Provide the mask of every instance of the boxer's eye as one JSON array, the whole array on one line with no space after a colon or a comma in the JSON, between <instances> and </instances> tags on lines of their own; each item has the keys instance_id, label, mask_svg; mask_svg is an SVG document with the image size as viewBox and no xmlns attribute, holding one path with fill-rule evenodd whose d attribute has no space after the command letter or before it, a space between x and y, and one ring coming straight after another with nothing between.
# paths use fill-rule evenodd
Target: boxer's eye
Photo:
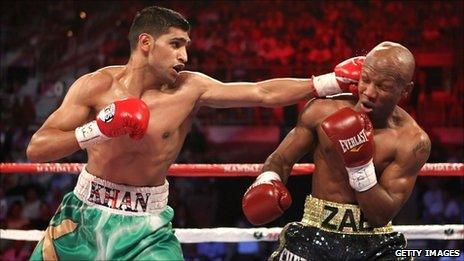
<instances>
[{"instance_id":1,"label":"boxer's eye","mask_svg":"<svg viewBox=\"0 0 464 261\"><path fill-rule=\"evenodd\" d=\"M364 83L369 83L370 82L368 77L364 76L362 76L361 79Z\"/></svg>"},{"instance_id":2,"label":"boxer's eye","mask_svg":"<svg viewBox=\"0 0 464 261\"><path fill-rule=\"evenodd\" d=\"M178 49L182 46L181 45L179 42L175 41L176 42L171 42L171 46L176 49Z\"/></svg>"}]
</instances>

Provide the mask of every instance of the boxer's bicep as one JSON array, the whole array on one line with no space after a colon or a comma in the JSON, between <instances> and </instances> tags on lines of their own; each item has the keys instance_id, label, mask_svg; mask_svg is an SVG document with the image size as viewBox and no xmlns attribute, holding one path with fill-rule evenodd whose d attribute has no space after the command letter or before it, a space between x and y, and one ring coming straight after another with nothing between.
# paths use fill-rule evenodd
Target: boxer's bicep
<instances>
[{"instance_id":1,"label":"boxer's bicep","mask_svg":"<svg viewBox=\"0 0 464 261\"><path fill-rule=\"evenodd\" d=\"M92 92L88 90L92 88L91 84L94 84L85 76L76 81L69 89L62 103L47 119L44 123L41 129L55 129L63 131L73 131L77 127L88 121L88 119L91 109L88 103Z\"/></svg>"},{"instance_id":2,"label":"boxer's bicep","mask_svg":"<svg viewBox=\"0 0 464 261\"><path fill-rule=\"evenodd\" d=\"M279 173L284 182L288 179L294 164L298 162L304 155L308 153L312 146L313 140L313 136L311 131L301 126L298 126L291 130L277 148L268 158L265 163L263 167L263 171L268 171L270 170Z\"/></svg>"},{"instance_id":3,"label":"boxer's bicep","mask_svg":"<svg viewBox=\"0 0 464 261\"><path fill-rule=\"evenodd\" d=\"M198 106L207 106L217 108L237 107L241 105L240 98L249 95L249 91L246 87L252 83L244 83L239 87L232 87L232 84L227 84L210 77L201 73L195 72L184 73L185 77L188 84L193 86L200 91L198 99Z\"/></svg>"},{"instance_id":4,"label":"boxer's bicep","mask_svg":"<svg viewBox=\"0 0 464 261\"><path fill-rule=\"evenodd\" d=\"M397 163L391 163L383 172L381 175L380 182L379 182L382 187L387 193L390 198L391 203L393 203L388 205L393 206L395 214L400 210L409 197L413 189L416 180L417 174L407 171L404 166Z\"/></svg>"},{"instance_id":5,"label":"boxer's bicep","mask_svg":"<svg viewBox=\"0 0 464 261\"><path fill-rule=\"evenodd\" d=\"M282 174L282 177L286 180L290 174L294 164L298 162L304 155L311 151L314 146L315 138L314 122L317 117L314 117L317 112L310 106L306 106L302 113L299 116L298 122L296 127L290 131L278 147L268 158L262 170L272 170Z\"/></svg>"},{"instance_id":6,"label":"boxer's bicep","mask_svg":"<svg viewBox=\"0 0 464 261\"><path fill-rule=\"evenodd\" d=\"M325 115L323 111L324 107L321 103L315 102L314 100L307 103L298 117L298 121L296 127L291 131L289 133L276 150L280 152L288 163L293 164L299 161L302 157L313 149L317 140L316 128L321 118Z\"/></svg>"},{"instance_id":7,"label":"boxer's bicep","mask_svg":"<svg viewBox=\"0 0 464 261\"><path fill-rule=\"evenodd\" d=\"M99 94L91 83L85 80L87 77L83 76L73 84L67 93L63 102L58 109L51 114L42 126L32 137L28 145L26 152L29 159L33 162L47 162L59 159L68 155L80 149L77 141L75 137L74 129L80 125L89 120L89 115L91 108L87 105L89 101L94 99Z\"/></svg>"},{"instance_id":8,"label":"boxer's bicep","mask_svg":"<svg viewBox=\"0 0 464 261\"><path fill-rule=\"evenodd\" d=\"M259 106L268 107L282 106L296 103L301 99L310 97L309 80L288 78L273 79L255 83L247 82L224 83L202 74L194 74L195 85L201 85L202 93L199 98L199 104L203 106L208 106L218 108L243 107Z\"/></svg>"},{"instance_id":9,"label":"boxer's bicep","mask_svg":"<svg viewBox=\"0 0 464 261\"><path fill-rule=\"evenodd\" d=\"M425 133L419 135L407 142L402 143L403 145L398 148L398 154L396 158L384 171L381 176L380 183L394 201L400 207L407 201L412 191L418 174L428 158L431 148L431 144L429 139Z\"/></svg>"},{"instance_id":10,"label":"boxer's bicep","mask_svg":"<svg viewBox=\"0 0 464 261\"><path fill-rule=\"evenodd\" d=\"M260 94L258 89L253 87L254 83L232 83L210 82L207 86L206 91L201 95L199 100L201 105L206 106L217 108L247 107L263 105L263 99L264 95Z\"/></svg>"},{"instance_id":11,"label":"boxer's bicep","mask_svg":"<svg viewBox=\"0 0 464 261\"><path fill-rule=\"evenodd\" d=\"M63 131L70 131L83 124L87 118L90 112L90 108L79 102L73 101L68 101L68 102L61 104L60 107L51 114L44 123L42 128L47 129L57 129Z\"/></svg>"},{"instance_id":12,"label":"boxer's bicep","mask_svg":"<svg viewBox=\"0 0 464 261\"><path fill-rule=\"evenodd\" d=\"M308 153L313 146L314 137L312 131L307 128L301 126L297 126L291 131L289 133L279 146L276 151L277 152L282 155L285 160L287 164L291 164L292 165L298 162L304 155Z\"/></svg>"}]
</instances>

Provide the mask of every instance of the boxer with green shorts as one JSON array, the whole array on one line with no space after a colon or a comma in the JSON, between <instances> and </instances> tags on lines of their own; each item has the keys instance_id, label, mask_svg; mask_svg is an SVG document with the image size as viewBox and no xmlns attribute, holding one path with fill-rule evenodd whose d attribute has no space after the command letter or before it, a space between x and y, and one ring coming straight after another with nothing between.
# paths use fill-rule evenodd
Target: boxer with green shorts
<instances>
[{"instance_id":1,"label":"boxer with green shorts","mask_svg":"<svg viewBox=\"0 0 464 261\"><path fill-rule=\"evenodd\" d=\"M70 260L113 260L117 259L130 260L183 260L180 244L174 234L171 223L174 211L167 204L169 183L156 187L134 187L115 184L96 177L88 173L84 168L81 173L77 184L73 192L67 194L50 223L42 239L31 256L31 260Z\"/></svg>"},{"instance_id":2,"label":"boxer with green shorts","mask_svg":"<svg viewBox=\"0 0 464 261\"><path fill-rule=\"evenodd\" d=\"M33 136L27 148L28 159L32 162L50 162L66 157L80 150L86 150L88 158L86 170L96 177L85 183L87 195L82 192L79 183L73 194L67 195L32 258L93 259L135 259L166 260L181 259L179 242L174 237L169 223L173 215L172 210L163 203L147 203L157 194L151 191L149 200L139 189L150 187L149 191L165 186L169 168L175 161L201 107L223 108L246 107L276 107L293 104L303 99L330 95L350 90L350 82L338 81L336 73L326 74L321 78L307 79L291 78L279 78L256 82L225 83L198 72L184 71L188 58L187 49L191 41L189 36L190 24L180 13L162 7L150 6L136 13L129 30L130 56L126 64L109 66L81 75L69 88L61 104L46 120ZM129 186L119 190L117 183ZM349 60L345 65L351 66Z\"/></svg>"}]
</instances>

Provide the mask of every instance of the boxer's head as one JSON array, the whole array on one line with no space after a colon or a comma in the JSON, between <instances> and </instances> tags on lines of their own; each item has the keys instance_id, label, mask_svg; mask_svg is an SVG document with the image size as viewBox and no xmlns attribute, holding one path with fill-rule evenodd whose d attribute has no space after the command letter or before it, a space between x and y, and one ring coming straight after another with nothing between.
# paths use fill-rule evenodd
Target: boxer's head
<instances>
[{"instance_id":1,"label":"boxer's head","mask_svg":"<svg viewBox=\"0 0 464 261\"><path fill-rule=\"evenodd\" d=\"M401 99L407 96L411 90L413 86L412 78L414 73L415 61L411 52L406 48L399 44L391 42L384 42L378 45L367 54L358 88L359 92L359 100L357 106L362 110L367 112L372 120L381 119L390 114Z\"/></svg>"},{"instance_id":2,"label":"boxer's head","mask_svg":"<svg viewBox=\"0 0 464 261\"><path fill-rule=\"evenodd\" d=\"M169 83L173 83L177 77L179 71L182 70L188 58L186 48L190 41L189 34L190 26L187 20L180 14L172 10L156 6L152 6L144 9L137 13L131 26L128 37L130 43L131 53L137 52L141 52L148 62L150 69L162 82Z\"/></svg>"}]
</instances>

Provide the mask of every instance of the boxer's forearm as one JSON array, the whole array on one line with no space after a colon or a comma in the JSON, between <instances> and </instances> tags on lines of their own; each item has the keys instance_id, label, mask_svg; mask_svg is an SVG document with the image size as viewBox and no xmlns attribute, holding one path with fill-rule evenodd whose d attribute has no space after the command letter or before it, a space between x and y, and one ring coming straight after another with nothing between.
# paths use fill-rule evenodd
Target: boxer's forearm
<instances>
[{"instance_id":1,"label":"boxer's forearm","mask_svg":"<svg viewBox=\"0 0 464 261\"><path fill-rule=\"evenodd\" d=\"M369 190L362 192L355 192L358 203L366 218L371 225L377 227L383 226L393 219L399 210L401 206L397 199L389 195L387 191L386 191L381 185L377 184Z\"/></svg>"},{"instance_id":2,"label":"boxer's forearm","mask_svg":"<svg viewBox=\"0 0 464 261\"><path fill-rule=\"evenodd\" d=\"M80 148L76 139L74 131L67 131L67 132L56 129L41 129L34 134L28 146L26 151L28 159L32 162L47 162L59 159L69 155L81 149Z\"/></svg>"},{"instance_id":3,"label":"boxer's forearm","mask_svg":"<svg viewBox=\"0 0 464 261\"><path fill-rule=\"evenodd\" d=\"M284 106L294 104L303 99L308 99L314 97L314 87L311 79L282 78L278 78L264 81L256 83L262 97L263 105L267 107Z\"/></svg>"},{"instance_id":4,"label":"boxer's forearm","mask_svg":"<svg viewBox=\"0 0 464 261\"><path fill-rule=\"evenodd\" d=\"M278 155L280 154L272 153L267 159L263 166L262 172L271 171L272 171L278 174L284 184L287 182L288 178L291 174L292 166L286 163L285 162L283 158Z\"/></svg>"}]
</instances>

